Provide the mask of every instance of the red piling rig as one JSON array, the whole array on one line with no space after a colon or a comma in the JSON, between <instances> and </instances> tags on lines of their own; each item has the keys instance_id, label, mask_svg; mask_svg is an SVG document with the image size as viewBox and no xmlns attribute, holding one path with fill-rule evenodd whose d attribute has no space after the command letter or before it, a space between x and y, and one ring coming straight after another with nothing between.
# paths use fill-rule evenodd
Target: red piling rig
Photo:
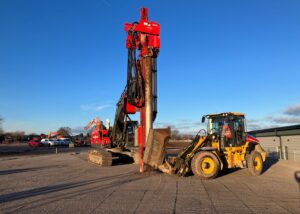
<instances>
[{"instance_id":1,"label":"red piling rig","mask_svg":"<svg viewBox=\"0 0 300 214\"><path fill-rule=\"evenodd\" d=\"M103 129L102 122L97 116L96 118L91 120L87 125L86 127L85 125L85 130L87 130L92 126L94 126L94 129L91 134L91 144L94 145L94 144L104 146L108 146L112 143L111 142L109 135L108 130Z\"/></svg>"},{"instance_id":2,"label":"red piling rig","mask_svg":"<svg viewBox=\"0 0 300 214\"><path fill-rule=\"evenodd\" d=\"M148 8L141 8L140 13L140 18L139 22L129 23L125 23L124 28L127 33L126 44L126 48L129 50L139 50L139 59L135 61L136 69L140 71L142 82L142 96L139 97L139 100L134 100L134 106L138 108L136 111L140 111L140 125L138 129L138 139L140 150L140 172L143 172L143 152L149 131L152 127L156 114L156 59L159 51L160 45L160 26L157 22L148 21ZM132 114L132 101L130 105L126 103L125 111Z\"/></svg>"}]
</instances>

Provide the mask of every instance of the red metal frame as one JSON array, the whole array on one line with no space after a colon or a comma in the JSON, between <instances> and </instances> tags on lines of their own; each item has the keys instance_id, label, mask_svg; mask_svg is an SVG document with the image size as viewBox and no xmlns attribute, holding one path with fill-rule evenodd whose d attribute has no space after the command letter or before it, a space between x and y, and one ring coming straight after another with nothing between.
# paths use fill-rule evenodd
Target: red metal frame
<instances>
[{"instance_id":1,"label":"red metal frame","mask_svg":"<svg viewBox=\"0 0 300 214\"><path fill-rule=\"evenodd\" d=\"M152 21L148 22L148 9L146 8L141 8L140 13L140 20L137 24L137 22L130 24L132 23L125 23L124 28L125 32L127 32L131 30L138 33L138 38L135 38L135 44L133 47L132 40L132 36L128 34L127 35L126 44L126 48L138 48L140 51L140 56L146 56L149 48L153 48L158 49L160 48L160 25L157 23Z\"/></svg>"},{"instance_id":2,"label":"red metal frame","mask_svg":"<svg viewBox=\"0 0 300 214\"><path fill-rule=\"evenodd\" d=\"M104 146L112 144L111 143L111 142L110 138L108 134L108 130L102 130L94 129L92 132L91 140L91 144L93 145L95 144Z\"/></svg>"},{"instance_id":3,"label":"red metal frame","mask_svg":"<svg viewBox=\"0 0 300 214\"><path fill-rule=\"evenodd\" d=\"M135 114L137 112L137 108L129 103L125 100L125 112L128 114Z\"/></svg>"},{"instance_id":4,"label":"red metal frame","mask_svg":"<svg viewBox=\"0 0 300 214\"><path fill-rule=\"evenodd\" d=\"M157 51L155 52L158 53L160 46L160 26L157 22L148 21L148 8L141 8L140 13L140 18L139 22L129 23L125 23L124 28L125 32L127 32L126 44L126 48L131 49L139 49L139 54L138 65L139 67L141 61L146 57L153 55L153 51ZM143 150L145 146L146 140L146 132L145 127L146 115L145 108L142 104L138 106L139 108L132 106L126 102L125 107L125 112L133 114L137 111L141 112L140 113L140 125L138 128L138 142L140 149L139 148L140 154L140 171L143 172L143 164L142 160L143 156ZM142 75L145 82L145 68L141 66ZM134 32L134 34L130 34L129 32Z\"/></svg>"}]
</instances>

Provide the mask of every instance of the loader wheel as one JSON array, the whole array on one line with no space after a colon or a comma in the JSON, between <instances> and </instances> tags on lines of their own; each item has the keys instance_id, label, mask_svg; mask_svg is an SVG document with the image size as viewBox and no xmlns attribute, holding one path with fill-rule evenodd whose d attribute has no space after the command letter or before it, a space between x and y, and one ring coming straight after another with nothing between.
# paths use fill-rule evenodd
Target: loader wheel
<instances>
[{"instance_id":1,"label":"loader wheel","mask_svg":"<svg viewBox=\"0 0 300 214\"><path fill-rule=\"evenodd\" d=\"M193 157L191 165L192 171L194 174L195 175L199 176L204 179L209 179L214 178L217 176L220 169L220 165L219 161L215 155L213 153L209 152L199 152Z\"/></svg>"},{"instance_id":2,"label":"loader wheel","mask_svg":"<svg viewBox=\"0 0 300 214\"><path fill-rule=\"evenodd\" d=\"M261 174L263 169L263 162L262 157L260 153L256 151L252 151L248 156L247 154L247 163L248 171L249 171L251 175L257 176Z\"/></svg>"}]
</instances>

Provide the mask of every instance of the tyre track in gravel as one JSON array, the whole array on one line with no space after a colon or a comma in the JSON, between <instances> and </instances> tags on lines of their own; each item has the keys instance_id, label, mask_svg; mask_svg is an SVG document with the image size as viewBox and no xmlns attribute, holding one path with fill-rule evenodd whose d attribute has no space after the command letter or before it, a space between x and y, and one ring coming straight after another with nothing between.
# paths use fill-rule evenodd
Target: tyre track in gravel
<instances>
[{"instance_id":1,"label":"tyre track in gravel","mask_svg":"<svg viewBox=\"0 0 300 214\"><path fill-rule=\"evenodd\" d=\"M232 178L230 179L234 181L235 185L239 185L242 187L236 189L243 189L241 188L245 187L256 197L254 198L267 199L264 197L260 197L262 196L249 187L248 183L245 182L243 178L243 177L237 175L236 177L230 177ZM274 200L269 198L273 203L275 207L277 206L281 208L287 212L287 213L291 213L291 212L274 201ZM238 197L230 188L223 183L224 182L218 181L231 192L237 197ZM245 204L247 203L246 202L239 199L242 203L246 205L250 210L255 213L256 211L251 208ZM237 176L238 176L240 178L237 178Z\"/></svg>"},{"instance_id":2,"label":"tyre track in gravel","mask_svg":"<svg viewBox=\"0 0 300 214\"><path fill-rule=\"evenodd\" d=\"M65 179L59 180L59 184L64 184L68 182L74 180L75 188L76 188L76 180L82 180L82 178L90 171L94 169L90 168L86 169L80 167L78 168L77 166L72 165L66 167L73 169L70 171L76 171L76 173ZM14 205L6 208L6 210L8 210L10 212L9 210L13 209L13 212L23 209L29 206L31 207L29 208L35 208L30 206L33 202L30 199L24 202L19 205ZM58 196L57 199L49 201L51 203L58 199L64 199L68 197L72 196L72 193L67 193L69 194L64 194L64 196ZM44 203L42 203L38 206L46 205L44 204L50 203L46 200L48 199L40 199L39 202L43 201L47 201ZM80 160L84 160L85 163L87 163L83 157L77 156L72 156ZM119 177L116 175L112 175L108 177L114 178ZM99 178L99 182L104 179L106 179L106 177L102 178ZM34 195L29 197L29 198L35 197L40 195ZM129 176L133 174L134 173L133 170ZM119 180L123 178L122 177L123 175L120 176ZM50 172L47 172L46 176ZM42 177L43 175L44 174L40 175Z\"/></svg>"}]
</instances>

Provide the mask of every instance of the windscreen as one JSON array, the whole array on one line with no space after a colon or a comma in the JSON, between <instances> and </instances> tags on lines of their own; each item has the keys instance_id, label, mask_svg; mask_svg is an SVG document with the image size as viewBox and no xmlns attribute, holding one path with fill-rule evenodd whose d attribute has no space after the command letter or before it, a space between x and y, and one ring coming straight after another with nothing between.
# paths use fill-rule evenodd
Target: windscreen
<instances>
[{"instance_id":1,"label":"windscreen","mask_svg":"<svg viewBox=\"0 0 300 214\"><path fill-rule=\"evenodd\" d=\"M221 133L222 128L224 123L224 117L211 117L213 118L209 118L208 123L208 133L212 134L215 133Z\"/></svg>"}]
</instances>

